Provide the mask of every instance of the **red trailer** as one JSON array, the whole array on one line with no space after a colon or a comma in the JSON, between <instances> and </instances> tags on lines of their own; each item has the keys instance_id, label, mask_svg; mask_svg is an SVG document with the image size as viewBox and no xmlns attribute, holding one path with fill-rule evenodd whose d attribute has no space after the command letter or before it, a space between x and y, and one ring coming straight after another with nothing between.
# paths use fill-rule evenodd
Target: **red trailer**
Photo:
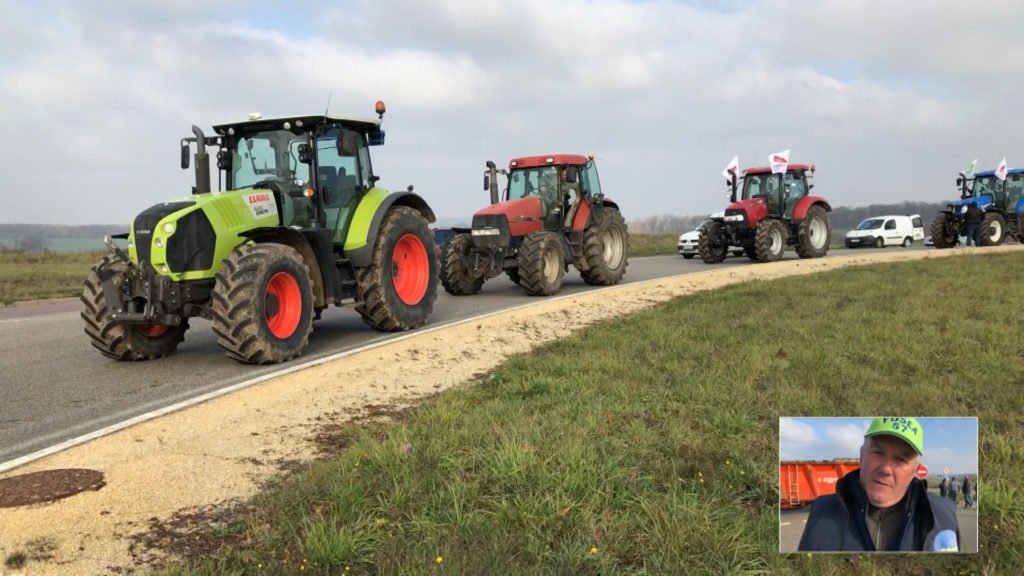
<instances>
[{"instance_id":1,"label":"red trailer","mask_svg":"<svg viewBox=\"0 0 1024 576\"><path fill-rule=\"evenodd\" d=\"M835 493L836 481L848 473L859 468L859 460L846 458L827 461L786 461L780 462L780 488L781 492L780 505L783 509L795 508L809 504L821 496Z\"/></svg>"}]
</instances>

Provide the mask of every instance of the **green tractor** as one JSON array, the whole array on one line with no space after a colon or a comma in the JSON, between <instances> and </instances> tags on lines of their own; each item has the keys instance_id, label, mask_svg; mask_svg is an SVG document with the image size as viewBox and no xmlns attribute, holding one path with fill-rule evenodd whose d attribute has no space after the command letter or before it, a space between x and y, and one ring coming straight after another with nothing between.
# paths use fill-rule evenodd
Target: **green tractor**
<instances>
[{"instance_id":1,"label":"green tractor","mask_svg":"<svg viewBox=\"0 0 1024 576\"><path fill-rule=\"evenodd\" d=\"M181 168L188 169L193 143L196 183L191 196L154 205L136 216L128 233L116 236L127 241L127 253L108 239L109 254L93 267L84 284L82 315L91 344L107 357L129 361L156 359L174 352L195 316L211 320L220 345L228 356L245 363L263 364L284 362L304 353L314 322L329 305L353 304L366 324L383 331L411 330L424 325L437 297L438 268L430 225L436 219L429 205L411 189L394 193L377 186L368 147L383 144L384 134L380 127L385 107L376 103L377 120L317 115L270 119L254 114L246 121L215 126L212 138L193 125L194 136L181 140ZM220 191L212 191L208 147L217 146L216 160Z\"/></svg>"}]
</instances>

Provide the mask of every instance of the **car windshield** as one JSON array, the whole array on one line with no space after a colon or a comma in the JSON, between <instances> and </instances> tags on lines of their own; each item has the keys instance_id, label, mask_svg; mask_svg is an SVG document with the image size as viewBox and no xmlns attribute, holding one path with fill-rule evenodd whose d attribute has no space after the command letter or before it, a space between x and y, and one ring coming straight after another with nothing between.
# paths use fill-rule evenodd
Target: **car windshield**
<instances>
[{"instance_id":1,"label":"car windshield","mask_svg":"<svg viewBox=\"0 0 1024 576\"><path fill-rule=\"evenodd\" d=\"M862 222L857 226L856 230L867 230L876 229L881 227L884 221L883 219L869 219Z\"/></svg>"},{"instance_id":2,"label":"car windshield","mask_svg":"<svg viewBox=\"0 0 1024 576\"><path fill-rule=\"evenodd\" d=\"M533 195L539 195L543 189L546 194L550 186L552 193L557 192L558 178L557 170L553 165L533 168L519 169L512 171L509 176L508 200L514 200Z\"/></svg>"},{"instance_id":3,"label":"car windshield","mask_svg":"<svg viewBox=\"0 0 1024 576\"><path fill-rule=\"evenodd\" d=\"M758 174L749 174L744 177L741 199L748 199L773 195L779 191L779 174L763 173Z\"/></svg>"},{"instance_id":4,"label":"car windshield","mask_svg":"<svg viewBox=\"0 0 1024 576\"><path fill-rule=\"evenodd\" d=\"M305 133L296 134L287 130L269 130L240 136L232 152L231 165L231 186L235 189L247 188L264 181L272 181L292 183L301 186L304 175L297 174L299 145L308 142Z\"/></svg>"}]
</instances>

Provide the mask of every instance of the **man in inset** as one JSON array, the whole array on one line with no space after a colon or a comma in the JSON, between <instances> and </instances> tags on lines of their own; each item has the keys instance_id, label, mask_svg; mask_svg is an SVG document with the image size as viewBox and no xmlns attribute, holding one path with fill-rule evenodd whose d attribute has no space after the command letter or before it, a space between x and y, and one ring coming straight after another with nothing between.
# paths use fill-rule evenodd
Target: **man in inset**
<instances>
[{"instance_id":1,"label":"man in inset","mask_svg":"<svg viewBox=\"0 0 1024 576\"><path fill-rule=\"evenodd\" d=\"M799 546L799 551L846 551L853 552L876 551L957 551L960 537L955 508L949 500L928 494L923 481L916 476L923 450L924 434L920 424L914 418L875 418L868 429L860 453L860 468L849 473L837 482L835 494L823 496L814 501Z\"/></svg>"}]
</instances>

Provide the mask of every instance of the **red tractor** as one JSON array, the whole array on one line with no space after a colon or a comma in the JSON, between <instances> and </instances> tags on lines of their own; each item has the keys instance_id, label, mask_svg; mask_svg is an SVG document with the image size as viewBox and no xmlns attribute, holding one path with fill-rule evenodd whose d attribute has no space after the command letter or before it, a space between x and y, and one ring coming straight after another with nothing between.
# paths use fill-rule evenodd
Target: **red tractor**
<instances>
[{"instance_id":1,"label":"red tractor","mask_svg":"<svg viewBox=\"0 0 1024 576\"><path fill-rule=\"evenodd\" d=\"M455 295L470 295L480 291L484 282L504 272L531 295L552 295L560 290L564 274L570 262L579 270L583 279L590 285L613 285L620 281L626 270L628 258L628 236L627 227L616 203L605 197L601 189L594 158L582 155L557 154L517 158L510 161L508 170L499 171L508 178L503 201L499 199L498 170L493 162L488 161L483 188L490 191L491 204L473 214L472 228L455 228L456 234L444 243L440 254L441 282L448 293Z\"/></svg>"},{"instance_id":2,"label":"red tractor","mask_svg":"<svg viewBox=\"0 0 1024 576\"><path fill-rule=\"evenodd\" d=\"M725 259L731 246L741 246L750 260L766 262L781 260L786 245L795 245L797 254L802 258L814 258L826 256L830 243L831 227L829 216L831 206L824 197L808 194L814 185L807 182L815 170L815 165L787 164L773 172L772 167L759 167L746 169L742 178L742 195L737 199L738 184L735 170L729 170L730 204L721 216L711 218L701 225L697 251L705 263L719 263Z\"/></svg>"}]
</instances>

